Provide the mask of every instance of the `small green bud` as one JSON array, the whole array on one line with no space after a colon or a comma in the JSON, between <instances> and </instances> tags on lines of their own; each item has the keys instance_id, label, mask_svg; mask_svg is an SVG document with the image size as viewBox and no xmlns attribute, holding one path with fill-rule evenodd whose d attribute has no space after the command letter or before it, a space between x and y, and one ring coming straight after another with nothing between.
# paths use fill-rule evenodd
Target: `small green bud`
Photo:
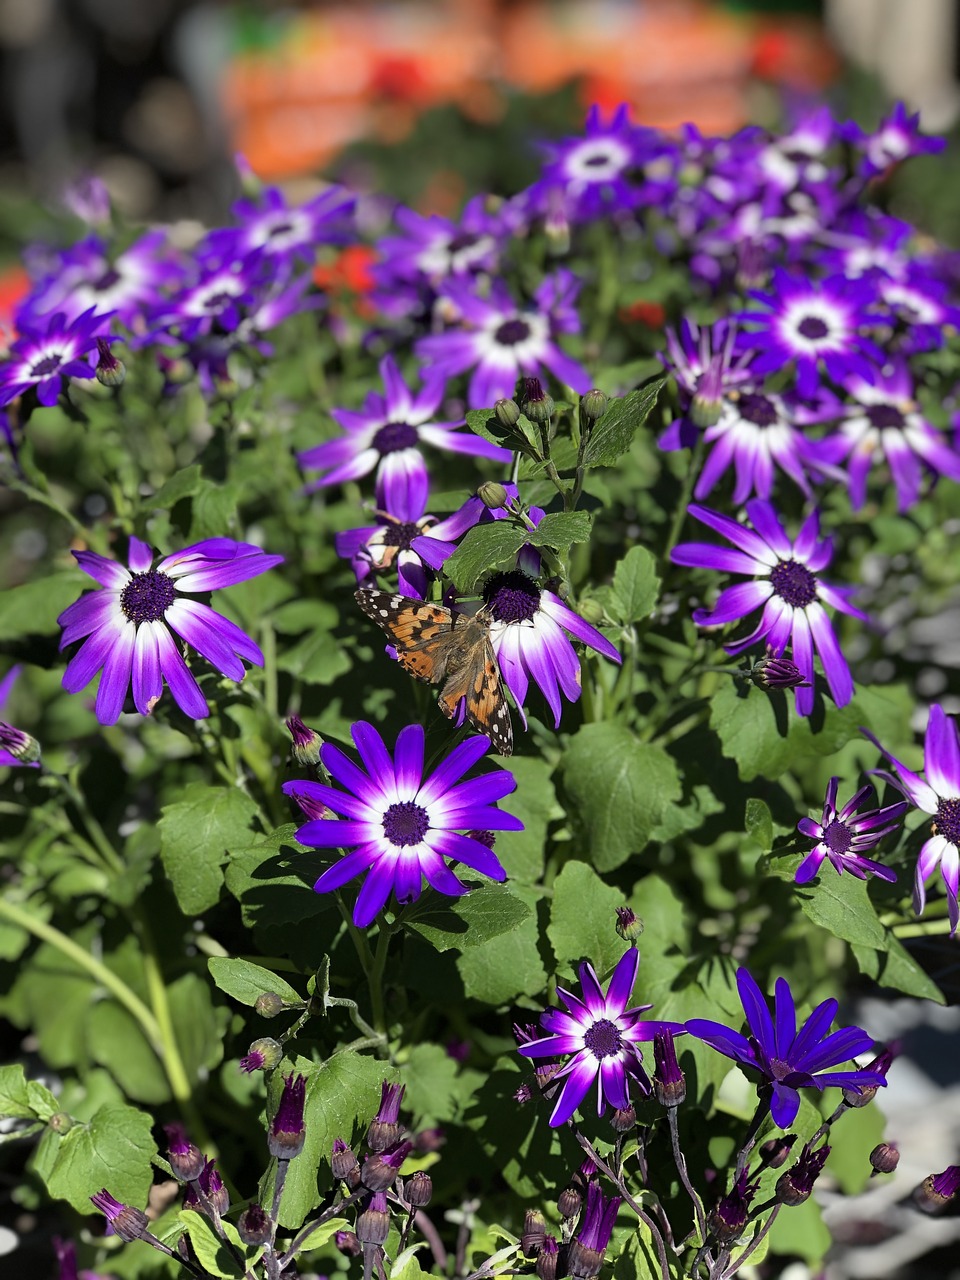
<instances>
[{"instance_id":1,"label":"small green bud","mask_svg":"<svg viewBox=\"0 0 960 1280\"><path fill-rule=\"evenodd\" d=\"M616 912L617 920L615 928L618 934L624 941L633 942L641 935L644 929L644 923L634 912L630 907L617 907Z\"/></svg>"},{"instance_id":2,"label":"small green bud","mask_svg":"<svg viewBox=\"0 0 960 1280\"><path fill-rule=\"evenodd\" d=\"M49 1119L47 1123L48 1128L61 1135L65 1134L71 1130L75 1125L75 1121L68 1113L60 1111L53 1114Z\"/></svg>"},{"instance_id":3,"label":"small green bud","mask_svg":"<svg viewBox=\"0 0 960 1280\"><path fill-rule=\"evenodd\" d=\"M602 417L606 410L609 398L600 390L595 388L585 394L579 404L584 417L594 421Z\"/></svg>"},{"instance_id":4,"label":"small green bud","mask_svg":"<svg viewBox=\"0 0 960 1280\"><path fill-rule=\"evenodd\" d=\"M555 411L555 404L553 399L543 388L539 378L524 378L523 408L526 415L534 423L545 423L549 421Z\"/></svg>"},{"instance_id":5,"label":"small green bud","mask_svg":"<svg viewBox=\"0 0 960 1280\"><path fill-rule=\"evenodd\" d=\"M494 413L502 427L508 428L516 425L520 416L520 408L513 399L498 399L494 406Z\"/></svg>"},{"instance_id":6,"label":"small green bud","mask_svg":"<svg viewBox=\"0 0 960 1280\"><path fill-rule=\"evenodd\" d=\"M291 715L284 721L293 741L292 754L299 764L306 766L315 765L319 762L322 739L316 731L306 725L299 716Z\"/></svg>"},{"instance_id":7,"label":"small green bud","mask_svg":"<svg viewBox=\"0 0 960 1280\"><path fill-rule=\"evenodd\" d=\"M124 364L110 352L109 340L102 338L97 338L98 358L95 374L97 381L103 386L115 388L122 386L125 380L126 372Z\"/></svg>"},{"instance_id":8,"label":"small green bud","mask_svg":"<svg viewBox=\"0 0 960 1280\"><path fill-rule=\"evenodd\" d=\"M240 1070L248 1074L257 1071L272 1071L283 1058L283 1049L279 1042L269 1037L264 1037L256 1040L249 1047L248 1053L240 1062Z\"/></svg>"},{"instance_id":9,"label":"small green bud","mask_svg":"<svg viewBox=\"0 0 960 1280\"><path fill-rule=\"evenodd\" d=\"M593 599L587 598L580 601L578 608L581 617L590 624L595 626L603 621L605 617L605 610L599 602Z\"/></svg>"},{"instance_id":10,"label":"small green bud","mask_svg":"<svg viewBox=\"0 0 960 1280\"><path fill-rule=\"evenodd\" d=\"M266 1019L273 1018L283 1011L284 1003L280 996L273 992L268 991L260 994L256 999L254 1008L257 1014Z\"/></svg>"},{"instance_id":11,"label":"small green bud","mask_svg":"<svg viewBox=\"0 0 960 1280\"><path fill-rule=\"evenodd\" d=\"M486 481L477 488L477 495L487 509L496 510L504 507L508 499L508 495L504 486L498 482Z\"/></svg>"}]
</instances>

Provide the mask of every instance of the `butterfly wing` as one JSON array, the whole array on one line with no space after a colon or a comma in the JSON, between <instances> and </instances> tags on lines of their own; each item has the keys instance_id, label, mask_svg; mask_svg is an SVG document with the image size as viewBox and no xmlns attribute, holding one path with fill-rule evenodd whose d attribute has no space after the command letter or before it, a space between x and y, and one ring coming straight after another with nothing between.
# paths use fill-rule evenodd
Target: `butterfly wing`
<instances>
[{"instance_id":1,"label":"butterfly wing","mask_svg":"<svg viewBox=\"0 0 960 1280\"><path fill-rule=\"evenodd\" d=\"M487 737L500 755L510 756L513 749L512 723L499 669L487 630L472 620L476 632L453 672L444 684L439 701L440 708L448 719L455 718L460 702L464 700L467 721Z\"/></svg>"},{"instance_id":2,"label":"butterfly wing","mask_svg":"<svg viewBox=\"0 0 960 1280\"><path fill-rule=\"evenodd\" d=\"M398 664L415 678L426 683L436 683L444 679L447 658L451 650L450 637L460 617L447 608L397 594L377 590L360 589L354 595L362 610L383 630L396 647Z\"/></svg>"}]
</instances>

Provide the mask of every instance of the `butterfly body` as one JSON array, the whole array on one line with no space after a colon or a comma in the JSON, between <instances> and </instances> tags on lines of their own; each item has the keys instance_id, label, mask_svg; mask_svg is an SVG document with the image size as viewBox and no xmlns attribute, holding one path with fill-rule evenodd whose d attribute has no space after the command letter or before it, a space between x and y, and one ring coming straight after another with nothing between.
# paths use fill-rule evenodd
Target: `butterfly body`
<instances>
[{"instance_id":1,"label":"butterfly body","mask_svg":"<svg viewBox=\"0 0 960 1280\"><path fill-rule=\"evenodd\" d=\"M396 647L398 663L417 680L441 686L438 705L448 719L455 718L460 701L465 703L467 720L490 740L500 755L511 755L513 747L512 724L498 665L490 639L490 617L484 610L473 616L409 597L377 590L361 589L356 592L357 602L363 610L388 636Z\"/></svg>"}]
</instances>

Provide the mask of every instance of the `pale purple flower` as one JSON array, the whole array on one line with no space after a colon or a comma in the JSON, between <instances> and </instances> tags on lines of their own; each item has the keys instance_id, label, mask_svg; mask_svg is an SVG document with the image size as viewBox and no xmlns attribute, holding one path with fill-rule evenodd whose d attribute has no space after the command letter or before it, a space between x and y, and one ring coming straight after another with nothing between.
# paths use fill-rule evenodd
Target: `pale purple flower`
<instances>
[{"instance_id":1,"label":"pale purple flower","mask_svg":"<svg viewBox=\"0 0 960 1280\"><path fill-rule=\"evenodd\" d=\"M35 390L39 404L52 407L58 400L65 378L93 379L96 361L82 358L97 349L96 337L102 333L110 315L97 314L92 308L69 322L62 312L34 321L19 321L21 336L12 344L7 357L0 366L0 405L4 405L31 389Z\"/></svg>"},{"instance_id":2,"label":"pale purple flower","mask_svg":"<svg viewBox=\"0 0 960 1280\"><path fill-rule=\"evenodd\" d=\"M725 645L728 653L737 654L764 639L776 658L790 645L793 660L812 687L814 679L814 649L819 654L831 694L839 707L847 704L853 696L853 682L824 605L867 622L867 616L848 602L854 588L831 585L819 576L832 560L833 538L819 539L819 512L810 512L793 543L788 538L772 504L756 498L745 505L753 529L694 503L688 513L733 543L734 551L705 543L683 543L674 548L670 558L678 564L748 575L754 579L722 590L712 610L698 609L692 615L697 626L721 626L741 619L762 607L764 611L757 626L746 638ZM795 689L796 710L802 717L810 714L814 704L814 688L799 686Z\"/></svg>"},{"instance_id":3,"label":"pale purple flower","mask_svg":"<svg viewBox=\"0 0 960 1280\"><path fill-rule=\"evenodd\" d=\"M903 101L895 104L890 113L872 133L864 131L854 122L848 122L841 127L841 135L860 151L860 171L863 176L869 178L886 173L890 168L911 156L940 153L946 145L945 139L922 135L920 131L920 112L909 115Z\"/></svg>"},{"instance_id":4,"label":"pale purple flower","mask_svg":"<svg viewBox=\"0 0 960 1280\"><path fill-rule=\"evenodd\" d=\"M85 594L57 618L63 630L59 649L84 641L66 667L62 683L67 692L79 692L101 671L95 711L101 724L116 723L131 685L135 707L142 716L150 714L160 697L166 680L179 707L189 716L198 720L209 715L208 705L180 650L184 640L224 676L240 682L246 674L242 659L262 667L264 659L260 649L238 626L205 604L181 593L203 593L245 581L281 563L284 557L267 554L255 545L217 537L193 544L154 563L154 553L148 545L131 536L127 567L91 551L73 552L82 570L100 584L102 589Z\"/></svg>"},{"instance_id":5,"label":"pale purple flower","mask_svg":"<svg viewBox=\"0 0 960 1280\"><path fill-rule=\"evenodd\" d=\"M523 830L521 821L496 807L496 803L517 788L513 774L501 769L464 782L463 775L485 755L490 741L481 735L459 744L428 776L424 777L424 730L418 723L401 729L392 759L378 731L363 720L352 725L351 733L361 759L361 769L336 746L324 743L320 753L321 763L338 786L310 782L287 783L283 791L325 806L340 817L309 821L296 831L300 844L323 849L352 849L320 876L313 887L318 894L338 889L366 872L354 909L353 922L360 928L370 924L393 893L400 905L418 900L424 878L437 892L458 898L469 890L443 859L455 861L492 880L503 881L507 874L490 848L472 834L476 830Z\"/></svg>"},{"instance_id":6,"label":"pale purple flower","mask_svg":"<svg viewBox=\"0 0 960 1280\"><path fill-rule=\"evenodd\" d=\"M598 1115L602 1116L608 1104L618 1111L630 1106L629 1085L632 1080L645 1096L651 1093L650 1081L642 1065L639 1042L652 1041L657 1033L667 1029L676 1033L685 1030L682 1024L639 1020L651 1004L628 1008L640 961L639 952L631 946L618 961L604 993L592 964L583 963L579 970L582 998L558 986L556 991L566 1010L546 1009L539 1022L548 1035L519 1045L517 1052L528 1059L570 1057L550 1078L551 1082L563 1080L549 1123L554 1127L564 1124L577 1110L595 1084Z\"/></svg>"},{"instance_id":7,"label":"pale purple flower","mask_svg":"<svg viewBox=\"0 0 960 1280\"><path fill-rule=\"evenodd\" d=\"M393 219L400 233L385 236L377 242L378 259L373 268L373 275L379 289L387 290L397 282L436 287L450 277L492 271L497 267L501 250L510 228L499 209L490 211L487 197L480 195L468 201L456 222L436 214L423 215L401 205L394 210Z\"/></svg>"},{"instance_id":8,"label":"pale purple flower","mask_svg":"<svg viewBox=\"0 0 960 1280\"><path fill-rule=\"evenodd\" d=\"M769 1091L772 1121L784 1130L794 1123L800 1104L799 1088L839 1087L855 1091L887 1084L884 1075L868 1069L828 1070L869 1050L874 1040L857 1026L828 1033L839 1007L835 998L821 1002L798 1029L794 999L787 981L778 977L775 988L775 1010L772 1018L764 995L746 968L738 969L737 984L747 1024L747 1036L710 1019L689 1019L684 1029L720 1053L761 1074L763 1092Z\"/></svg>"},{"instance_id":9,"label":"pale purple flower","mask_svg":"<svg viewBox=\"0 0 960 1280\"><path fill-rule=\"evenodd\" d=\"M827 786L820 822L808 817L802 818L797 825L799 832L816 842L795 873L795 883L805 884L817 874L823 861L828 860L838 873L842 874L845 870L858 879L866 879L870 873L889 882L896 881L896 874L890 868L863 856L899 825L899 821L909 806L904 801L880 809L858 812L862 806L875 793L869 784L858 790L841 809L837 809L839 777L833 776Z\"/></svg>"},{"instance_id":10,"label":"pale purple flower","mask_svg":"<svg viewBox=\"0 0 960 1280\"><path fill-rule=\"evenodd\" d=\"M445 396L446 375L438 370L426 370L421 390L415 394L405 380L392 356L386 356L379 364L385 395L370 391L361 410L334 409L330 412L346 434L297 454L304 470L324 473L305 487L308 492L364 476L377 468L378 505L392 510L403 502L410 509L427 500L428 474L420 445L502 461L510 461L510 451L490 443L471 432L462 430L464 422L438 422L433 419Z\"/></svg>"},{"instance_id":11,"label":"pale purple flower","mask_svg":"<svg viewBox=\"0 0 960 1280\"><path fill-rule=\"evenodd\" d=\"M251 253L259 253L287 265L293 259L312 260L320 244L341 244L347 242L354 230L353 218L357 198L342 187L333 184L302 205L290 205L277 187L264 187L253 199L245 198L235 203L232 211L238 222L238 226L223 228L212 232L208 240L208 250L223 259L242 258Z\"/></svg>"},{"instance_id":12,"label":"pale purple flower","mask_svg":"<svg viewBox=\"0 0 960 1280\"><path fill-rule=\"evenodd\" d=\"M458 326L417 340L415 353L429 362L430 371L448 378L472 370L467 396L471 408L491 407L497 399L512 397L518 377L522 375L546 379L545 369L583 395L593 385L586 369L561 349L556 340L560 333L578 332L580 324L574 305L581 284L571 271L562 268L544 279L534 295L534 307L519 306L502 280L492 279L487 290L460 279L451 279L442 287L438 308Z\"/></svg>"},{"instance_id":13,"label":"pale purple flower","mask_svg":"<svg viewBox=\"0 0 960 1280\"><path fill-rule=\"evenodd\" d=\"M871 732L862 730L892 763L896 776L884 771L874 771L904 794L913 805L934 817L930 836L921 848L915 871L913 903L916 914L921 915L926 903L926 881L939 866L947 896L951 937L955 934L960 922L960 905L957 900L960 881L960 740L955 719L947 715L939 704L933 704L930 709L924 748L924 777L911 771L880 744Z\"/></svg>"}]
</instances>

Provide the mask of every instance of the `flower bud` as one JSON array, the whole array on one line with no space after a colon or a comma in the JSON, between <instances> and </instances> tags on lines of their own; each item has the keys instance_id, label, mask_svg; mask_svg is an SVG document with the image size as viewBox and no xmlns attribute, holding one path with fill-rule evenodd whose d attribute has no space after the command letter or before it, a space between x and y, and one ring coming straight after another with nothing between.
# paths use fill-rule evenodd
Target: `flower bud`
<instances>
[{"instance_id":1,"label":"flower bud","mask_svg":"<svg viewBox=\"0 0 960 1280\"><path fill-rule=\"evenodd\" d=\"M221 1216L226 1214L230 1206L230 1197L221 1177L216 1169L214 1159L206 1160L198 1178L188 1185L184 1198L184 1208L192 1208L205 1213L209 1204L213 1212ZM198 1194L198 1188L205 1200Z\"/></svg>"},{"instance_id":2,"label":"flower bud","mask_svg":"<svg viewBox=\"0 0 960 1280\"><path fill-rule=\"evenodd\" d=\"M414 1135L413 1141L415 1150L419 1154L428 1154L438 1151L446 1142L446 1132L441 1126L423 1130Z\"/></svg>"},{"instance_id":3,"label":"flower bud","mask_svg":"<svg viewBox=\"0 0 960 1280\"><path fill-rule=\"evenodd\" d=\"M179 1182L187 1183L196 1181L205 1167L205 1157L198 1147L188 1140L184 1127L178 1123L172 1123L164 1126L168 1142L168 1159L173 1173Z\"/></svg>"},{"instance_id":4,"label":"flower bud","mask_svg":"<svg viewBox=\"0 0 960 1280\"><path fill-rule=\"evenodd\" d=\"M615 909L617 920L615 928L618 935L625 941L632 943L643 933L644 923L634 912L630 907L619 907Z\"/></svg>"},{"instance_id":5,"label":"flower bud","mask_svg":"<svg viewBox=\"0 0 960 1280\"><path fill-rule=\"evenodd\" d=\"M295 1157L302 1151L305 1139L304 1112L306 1085L306 1077L301 1074L295 1076L291 1074L285 1078L279 1103L268 1133L268 1147L270 1154L279 1159L289 1160Z\"/></svg>"},{"instance_id":6,"label":"flower bud","mask_svg":"<svg viewBox=\"0 0 960 1280\"><path fill-rule=\"evenodd\" d=\"M369 1125L366 1137L367 1145L372 1152L381 1153L394 1146L399 1140L401 1132L399 1121L399 1111L406 1085L383 1081L381 1087L381 1098L379 1110Z\"/></svg>"},{"instance_id":7,"label":"flower bud","mask_svg":"<svg viewBox=\"0 0 960 1280\"><path fill-rule=\"evenodd\" d=\"M432 1197L433 1185L431 1176L425 1171L420 1170L414 1173L406 1182L404 1186L404 1195L407 1203L416 1208L423 1208L428 1205Z\"/></svg>"},{"instance_id":8,"label":"flower bud","mask_svg":"<svg viewBox=\"0 0 960 1280\"><path fill-rule=\"evenodd\" d=\"M917 1208L928 1214L938 1213L955 1199L960 1188L960 1166L949 1166L941 1173L929 1176L913 1191L913 1199Z\"/></svg>"},{"instance_id":9,"label":"flower bud","mask_svg":"<svg viewBox=\"0 0 960 1280\"><path fill-rule=\"evenodd\" d=\"M508 495L504 486L498 482L486 481L477 488L477 495L481 500L486 508L490 510L497 510L503 508L507 503Z\"/></svg>"},{"instance_id":10,"label":"flower bud","mask_svg":"<svg viewBox=\"0 0 960 1280\"><path fill-rule=\"evenodd\" d=\"M347 1184L352 1190L360 1185L360 1167L356 1156L350 1147L338 1137L334 1140L331 1158L331 1168L334 1178Z\"/></svg>"},{"instance_id":11,"label":"flower bud","mask_svg":"<svg viewBox=\"0 0 960 1280\"><path fill-rule=\"evenodd\" d=\"M364 1210L359 1214L356 1225L356 1233L360 1242L365 1245L382 1245L386 1240L389 1233L390 1215L385 1193L382 1189L371 1195Z\"/></svg>"},{"instance_id":12,"label":"flower bud","mask_svg":"<svg viewBox=\"0 0 960 1280\"><path fill-rule=\"evenodd\" d=\"M774 1169L781 1167L786 1161L793 1146L798 1138L795 1134L787 1134L769 1140L760 1146L759 1153L762 1164L766 1167Z\"/></svg>"},{"instance_id":13,"label":"flower bud","mask_svg":"<svg viewBox=\"0 0 960 1280\"><path fill-rule=\"evenodd\" d=\"M737 1179L729 1194L722 1197L709 1215L708 1225L713 1235L720 1244L727 1245L738 1239L746 1226L749 1215L749 1207L760 1182L748 1183L746 1169Z\"/></svg>"},{"instance_id":14,"label":"flower bud","mask_svg":"<svg viewBox=\"0 0 960 1280\"><path fill-rule=\"evenodd\" d=\"M600 390L595 388L585 393L580 402L580 408L583 415L591 421L595 421L602 417L606 410L609 398Z\"/></svg>"},{"instance_id":15,"label":"flower bud","mask_svg":"<svg viewBox=\"0 0 960 1280\"><path fill-rule=\"evenodd\" d=\"M803 1203L809 1198L815 1182L822 1170L831 1149L828 1145L824 1145L812 1152L805 1148L795 1165L780 1176L775 1189L777 1200L789 1206L796 1206Z\"/></svg>"},{"instance_id":16,"label":"flower bud","mask_svg":"<svg viewBox=\"0 0 960 1280\"><path fill-rule=\"evenodd\" d=\"M750 677L757 686L766 690L775 689L783 690L800 687L809 687L809 682L796 664L789 659L775 656L769 645L766 656L758 661L751 670Z\"/></svg>"},{"instance_id":17,"label":"flower bud","mask_svg":"<svg viewBox=\"0 0 960 1280\"><path fill-rule=\"evenodd\" d=\"M567 1273L578 1280L587 1280L598 1275L603 1262L604 1253L608 1245L621 1201L620 1197L605 1198L596 1182L591 1182L588 1187L586 1208L575 1237L568 1247Z\"/></svg>"},{"instance_id":18,"label":"flower bud","mask_svg":"<svg viewBox=\"0 0 960 1280\"><path fill-rule=\"evenodd\" d=\"M871 1152L869 1158L873 1171L871 1175L892 1173L898 1166L900 1154L896 1145L882 1141Z\"/></svg>"},{"instance_id":19,"label":"flower bud","mask_svg":"<svg viewBox=\"0 0 960 1280\"><path fill-rule=\"evenodd\" d=\"M582 618L586 621L595 626L603 622L606 616L606 612L602 605L597 601L588 597L579 602L578 610Z\"/></svg>"},{"instance_id":20,"label":"flower bud","mask_svg":"<svg viewBox=\"0 0 960 1280\"><path fill-rule=\"evenodd\" d=\"M559 1268L559 1245L554 1235L546 1235L540 1248L535 1265L535 1270L538 1280L556 1280Z\"/></svg>"},{"instance_id":21,"label":"flower bud","mask_svg":"<svg viewBox=\"0 0 960 1280\"><path fill-rule=\"evenodd\" d=\"M125 380L126 372L124 364L111 353L109 340L99 336L96 340L98 351L98 361L95 372L96 379L103 386L115 388L122 386Z\"/></svg>"},{"instance_id":22,"label":"flower bud","mask_svg":"<svg viewBox=\"0 0 960 1280\"><path fill-rule=\"evenodd\" d=\"M525 1213L522 1233L520 1239L520 1245L522 1254L527 1257L534 1257L541 1251L546 1235L546 1221L544 1215L537 1209L528 1209Z\"/></svg>"},{"instance_id":23,"label":"flower bud","mask_svg":"<svg viewBox=\"0 0 960 1280\"><path fill-rule=\"evenodd\" d=\"M312 782L303 780L292 780L285 784L284 791L292 802L290 806L291 812L295 820L299 822L301 818L301 814L309 820L325 820L334 816L331 810L311 794L310 789Z\"/></svg>"},{"instance_id":24,"label":"flower bud","mask_svg":"<svg viewBox=\"0 0 960 1280\"><path fill-rule=\"evenodd\" d=\"M526 416L535 423L547 423L554 413L555 405L553 399L543 388L539 378L524 378L523 406Z\"/></svg>"},{"instance_id":25,"label":"flower bud","mask_svg":"<svg viewBox=\"0 0 960 1280\"><path fill-rule=\"evenodd\" d=\"M339 1230L333 1236L335 1246L342 1255L348 1257L356 1257L362 1253L362 1246L355 1232L348 1230Z\"/></svg>"},{"instance_id":26,"label":"flower bud","mask_svg":"<svg viewBox=\"0 0 960 1280\"><path fill-rule=\"evenodd\" d=\"M557 1201L557 1208L562 1217L566 1219L575 1217L580 1211L583 1201L582 1193L575 1185L568 1185L559 1195Z\"/></svg>"},{"instance_id":27,"label":"flower bud","mask_svg":"<svg viewBox=\"0 0 960 1280\"><path fill-rule=\"evenodd\" d=\"M653 1091L658 1103L667 1108L677 1107L684 1102L686 1094L685 1079L677 1060L673 1033L668 1028L655 1033L654 1044L655 1070L653 1080Z\"/></svg>"},{"instance_id":28,"label":"flower bud","mask_svg":"<svg viewBox=\"0 0 960 1280\"><path fill-rule=\"evenodd\" d=\"M494 406L494 412L500 425L506 428L514 427L520 419L520 408L513 399L498 399Z\"/></svg>"},{"instance_id":29,"label":"flower bud","mask_svg":"<svg viewBox=\"0 0 960 1280\"><path fill-rule=\"evenodd\" d=\"M316 731L306 726L299 716L293 715L286 718L285 724L293 739L292 754L299 764L305 766L313 766L319 762L322 739Z\"/></svg>"},{"instance_id":30,"label":"flower bud","mask_svg":"<svg viewBox=\"0 0 960 1280\"><path fill-rule=\"evenodd\" d=\"M240 1060L239 1067L242 1072L250 1074L256 1071L271 1071L281 1062L283 1055L283 1049L279 1042L270 1037L262 1037L251 1043L247 1055Z\"/></svg>"},{"instance_id":31,"label":"flower bud","mask_svg":"<svg viewBox=\"0 0 960 1280\"><path fill-rule=\"evenodd\" d=\"M62 1136L73 1128L76 1122L68 1113L60 1111L53 1114L47 1121L47 1127Z\"/></svg>"},{"instance_id":32,"label":"flower bud","mask_svg":"<svg viewBox=\"0 0 960 1280\"><path fill-rule=\"evenodd\" d=\"M271 1221L265 1210L258 1204L252 1203L242 1212L237 1221L237 1232L242 1243L247 1246L255 1248L267 1243L271 1239L272 1225Z\"/></svg>"},{"instance_id":33,"label":"flower bud","mask_svg":"<svg viewBox=\"0 0 960 1280\"><path fill-rule=\"evenodd\" d=\"M41 751L39 742L29 734L4 722L0 721L0 747L8 752L20 763L24 765L32 764L40 759Z\"/></svg>"},{"instance_id":34,"label":"flower bud","mask_svg":"<svg viewBox=\"0 0 960 1280\"><path fill-rule=\"evenodd\" d=\"M412 1143L405 1141L383 1154L373 1154L365 1159L361 1171L361 1183L373 1192L384 1191L392 1185L405 1159L412 1149Z\"/></svg>"},{"instance_id":35,"label":"flower bud","mask_svg":"<svg viewBox=\"0 0 960 1280\"><path fill-rule=\"evenodd\" d=\"M104 1214L115 1233L125 1244L141 1238L146 1230L148 1220L145 1211L125 1205L115 1200L106 1190L102 1190L89 1198L94 1206Z\"/></svg>"},{"instance_id":36,"label":"flower bud","mask_svg":"<svg viewBox=\"0 0 960 1280\"><path fill-rule=\"evenodd\" d=\"M867 1105L874 1099L879 1086L873 1085L862 1087L858 1090L848 1088L843 1090L843 1101L852 1108L859 1108ZM886 1047L877 1054L866 1066L864 1070L878 1073L885 1079L895 1055L893 1047Z\"/></svg>"},{"instance_id":37,"label":"flower bud","mask_svg":"<svg viewBox=\"0 0 960 1280\"><path fill-rule=\"evenodd\" d=\"M611 1126L616 1133L620 1134L625 1133L634 1128L637 1119L635 1107L631 1104L625 1108L615 1110L611 1117Z\"/></svg>"},{"instance_id":38,"label":"flower bud","mask_svg":"<svg viewBox=\"0 0 960 1280\"><path fill-rule=\"evenodd\" d=\"M254 1007L256 1013L265 1019L271 1019L281 1013L285 1007L282 998L272 991L263 992L257 997Z\"/></svg>"}]
</instances>

